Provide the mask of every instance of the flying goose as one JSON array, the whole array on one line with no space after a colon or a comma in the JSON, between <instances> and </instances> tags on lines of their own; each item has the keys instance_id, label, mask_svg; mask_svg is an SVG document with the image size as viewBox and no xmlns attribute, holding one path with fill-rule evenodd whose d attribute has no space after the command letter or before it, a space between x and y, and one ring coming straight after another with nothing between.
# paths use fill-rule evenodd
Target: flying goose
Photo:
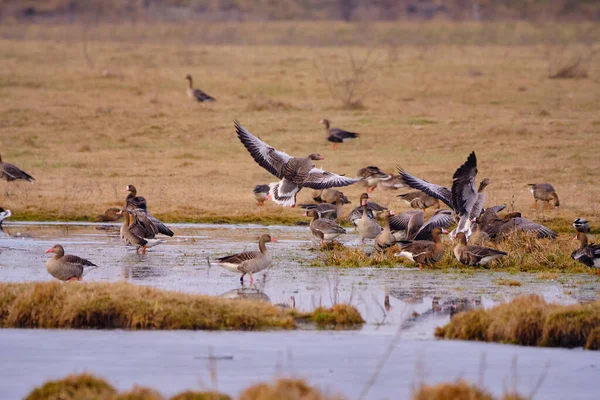
<instances>
[{"instance_id":1,"label":"flying goose","mask_svg":"<svg viewBox=\"0 0 600 400\"><path fill-rule=\"evenodd\" d=\"M444 254L444 245L440 237L441 234L445 234L448 232L438 227L432 230L432 241L425 240L403 241L396 242L401 252L395 254L396 257L405 257L418 264L421 271L423 264L427 265L431 265L441 260Z\"/></svg>"},{"instance_id":2,"label":"flying goose","mask_svg":"<svg viewBox=\"0 0 600 400\"><path fill-rule=\"evenodd\" d=\"M309 210L315 210L320 218L338 219L342 216L343 204L349 204L350 202L346 196L342 192L336 191L337 192L334 197L334 204L327 203L313 204L301 204L300 207Z\"/></svg>"},{"instance_id":3,"label":"flying goose","mask_svg":"<svg viewBox=\"0 0 600 400\"><path fill-rule=\"evenodd\" d=\"M0 154L0 179L4 178L8 182L19 180L25 180L32 183L35 179L30 175L13 164L9 163L3 162Z\"/></svg>"},{"instance_id":4,"label":"flying goose","mask_svg":"<svg viewBox=\"0 0 600 400\"><path fill-rule=\"evenodd\" d=\"M456 170L453 176L453 183L451 189L422 180L411 175L400 167L398 167L399 174L401 175L404 182L413 189L421 190L427 194L442 201L452 209L458 219L458 225L454 233L465 232L470 237L470 230L471 220L479 216L482 210L485 199L485 194L484 189L490 183L487 178L482 181L477 191L475 188L475 178L477 174L477 162L475 152L471 152L467 159L467 161Z\"/></svg>"},{"instance_id":5,"label":"flying goose","mask_svg":"<svg viewBox=\"0 0 600 400\"><path fill-rule=\"evenodd\" d=\"M98 268L99 267L88 260L72 255L64 255L64 249L61 245L57 244L45 251L45 253L54 253L54 256L47 260L46 267L48 273L58 280L66 281L81 280L84 275L84 270L87 272L92 269Z\"/></svg>"},{"instance_id":6,"label":"flying goose","mask_svg":"<svg viewBox=\"0 0 600 400\"><path fill-rule=\"evenodd\" d=\"M121 237L128 243L136 247L136 254L142 248L142 254L146 254L146 249L157 245L163 243L163 240L150 238L147 238L149 232L151 232L152 226L144 225L144 223L136 218L141 215L126 209L122 211L122 213L124 219L123 224L120 230Z\"/></svg>"},{"instance_id":7,"label":"flying goose","mask_svg":"<svg viewBox=\"0 0 600 400\"><path fill-rule=\"evenodd\" d=\"M144 238L151 239L155 237L155 235L159 233L171 237L175 234L163 223L148 212L146 199L141 196L137 196L137 189L132 185L127 185L125 191L129 193L126 198L125 209L130 211L146 230L142 237Z\"/></svg>"},{"instance_id":8,"label":"flying goose","mask_svg":"<svg viewBox=\"0 0 600 400\"><path fill-rule=\"evenodd\" d=\"M337 128L330 128L330 120L326 119L321 120L321 124L324 124L326 136L328 141L333 143L333 150L337 149L338 144L347 141L347 140L356 138L360 136L358 133L350 132Z\"/></svg>"},{"instance_id":9,"label":"flying goose","mask_svg":"<svg viewBox=\"0 0 600 400\"><path fill-rule=\"evenodd\" d=\"M438 210L425 224L424 219L424 212L420 210L413 210L390 217L390 226L393 233L397 240L433 240L432 231L437 227L445 229L449 228L453 224L453 219L450 210Z\"/></svg>"},{"instance_id":10,"label":"flying goose","mask_svg":"<svg viewBox=\"0 0 600 400\"><path fill-rule=\"evenodd\" d=\"M454 249L454 254L457 260L464 265L476 267L486 265L493 260L507 255L507 253L496 249L486 247L467 244L467 239L464 232L460 232L455 236L458 242Z\"/></svg>"},{"instance_id":11,"label":"flying goose","mask_svg":"<svg viewBox=\"0 0 600 400\"><path fill-rule=\"evenodd\" d=\"M588 233L590 232L590 227L589 223L586 219L582 218L578 218L574 220L573 225L577 232Z\"/></svg>"},{"instance_id":12,"label":"flying goose","mask_svg":"<svg viewBox=\"0 0 600 400\"><path fill-rule=\"evenodd\" d=\"M333 240L339 236L346 233L345 229L337 224L333 219L325 218L320 218L316 210L309 210L306 212L306 216L313 218L310 224L310 229L313 235L321 240L321 246L323 246L325 240Z\"/></svg>"},{"instance_id":13,"label":"flying goose","mask_svg":"<svg viewBox=\"0 0 600 400\"><path fill-rule=\"evenodd\" d=\"M560 202L558 196L554 188L551 184L545 183L540 184L527 184L530 186L530 190L534 198L534 202L532 208L537 209L537 201L547 202L547 209L550 210L551 208L551 203L554 203L554 207L560 207Z\"/></svg>"},{"instance_id":14,"label":"flying goose","mask_svg":"<svg viewBox=\"0 0 600 400\"><path fill-rule=\"evenodd\" d=\"M297 193L304 187L315 189L325 189L336 187L352 185L360 180L346 177L322 170L314 166L312 160L324 160L319 154L314 153L305 158L292 157L285 153L277 150L253 135L242 126L238 121L234 121L238 137L253 158L259 165L278 178L279 182L269 184L270 188L270 198L278 204L295 207Z\"/></svg>"},{"instance_id":15,"label":"flying goose","mask_svg":"<svg viewBox=\"0 0 600 400\"><path fill-rule=\"evenodd\" d=\"M188 80L189 85L187 91L188 97L193 100L200 102L213 102L217 100L206 93L202 90L193 88L193 81L192 76L188 74L185 79Z\"/></svg>"},{"instance_id":16,"label":"flying goose","mask_svg":"<svg viewBox=\"0 0 600 400\"><path fill-rule=\"evenodd\" d=\"M267 199L269 192L269 185L263 184L259 184L254 187L253 192L255 198L257 202L257 205L261 206L265 206L264 205Z\"/></svg>"},{"instance_id":17,"label":"flying goose","mask_svg":"<svg viewBox=\"0 0 600 400\"><path fill-rule=\"evenodd\" d=\"M398 190L406 187L406 183L405 185L400 175L391 175L389 179L380 181L377 186L384 190Z\"/></svg>"},{"instance_id":18,"label":"flying goose","mask_svg":"<svg viewBox=\"0 0 600 400\"><path fill-rule=\"evenodd\" d=\"M251 251L239 253L215 259L217 260L216 264L232 272L241 272L240 282L243 282L243 278L247 273L250 277L250 283L253 283L253 274L261 271L271 266L272 261L271 256L268 254L265 242L276 242L276 239L267 234L263 234L259 240L259 251Z\"/></svg>"},{"instance_id":19,"label":"flying goose","mask_svg":"<svg viewBox=\"0 0 600 400\"><path fill-rule=\"evenodd\" d=\"M376 219L368 216L368 212L367 199L369 198L367 193L363 193L360 197L360 202L362 209L362 214L361 218L354 221L357 230L362 240L363 245L365 240L366 239L374 239L381 233L382 229Z\"/></svg>"},{"instance_id":20,"label":"flying goose","mask_svg":"<svg viewBox=\"0 0 600 400\"><path fill-rule=\"evenodd\" d=\"M370 193L374 191L380 182L390 179L392 177L381 170L381 169L376 166L368 166L357 171L357 176L360 178L361 182L366 188L367 193Z\"/></svg>"},{"instance_id":21,"label":"flying goose","mask_svg":"<svg viewBox=\"0 0 600 400\"><path fill-rule=\"evenodd\" d=\"M396 243L396 238L392 235L390 227L390 216L393 216L393 212L387 210L382 213L382 218L384 222L384 228L375 239L375 248L376 252L384 252L388 248L392 246Z\"/></svg>"},{"instance_id":22,"label":"flying goose","mask_svg":"<svg viewBox=\"0 0 600 400\"><path fill-rule=\"evenodd\" d=\"M586 234L582 232L578 232L575 238L580 241L580 247L572 252L571 256L573 259L578 261L590 268L590 276L593 272L593 268L596 268L598 271L598 276L600 276L600 244L588 243L588 240Z\"/></svg>"},{"instance_id":23,"label":"flying goose","mask_svg":"<svg viewBox=\"0 0 600 400\"><path fill-rule=\"evenodd\" d=\"M436 209L440 209L440 203L438 199L430 196L420 190L417 190L396 196L399 197L408 204L411 208L420 209L424 210L430 207L434 207Z\"/></svg>"}]
</instances>

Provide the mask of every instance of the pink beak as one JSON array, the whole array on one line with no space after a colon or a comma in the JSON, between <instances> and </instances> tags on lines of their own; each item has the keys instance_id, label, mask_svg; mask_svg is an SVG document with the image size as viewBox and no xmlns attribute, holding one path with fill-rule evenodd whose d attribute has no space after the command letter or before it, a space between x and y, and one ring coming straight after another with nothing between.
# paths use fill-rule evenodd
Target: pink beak
<instances>
[{"instance_id":1,"label":"pink beak","mask_svg":"<svg viewBox=\"0 0 600 400\"><path fill-rule=\"evenodd\" d=\"M442 229L442 234L448 234L449 233L448 230L444 229Z\"/></svg>"},{"instance_id":2,"label":"pink beak","mask_svg":"<svg viewBox=\"0 0 600 400\"><path fill-rule=\"evenodd\" d=\"M391 211L390 209L389 213L391 216L395 215L395 214L392 209Z\"/></svg>"},{"instance_id":3,"label":"pink beak","mask_svg":"<svg viewBox=\"0 0 600 400\"><path fill-rule=\"evenodd\" d=\"M53 252L53 248L49 248L49 249L44 252L46 253L52 253Z\"/></svg>"},{"instance_id":4,"label":"pink beak","mask_svg":"<svg viewBox=\"0 0 600 400\"><path fill-rule=\"evenodd\" d=\"M271 240L271 242L278 242L278 240L276 238L272 237Z\"/></svg>"}]
</instances>

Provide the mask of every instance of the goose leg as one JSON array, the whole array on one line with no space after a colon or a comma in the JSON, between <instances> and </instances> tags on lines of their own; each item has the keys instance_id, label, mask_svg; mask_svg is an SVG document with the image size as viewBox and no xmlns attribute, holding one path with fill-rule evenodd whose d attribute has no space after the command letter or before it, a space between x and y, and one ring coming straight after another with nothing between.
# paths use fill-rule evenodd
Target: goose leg
<instances>
[{"instance_id":1,"label":"goose leg","mask_svg":"<svg viewBox=\"0 0 600 400\"><path fill-rule=\"evenodd\" d=\"M598 276L600 276L600 269L598 269Z\"/></svg>"},{"instance_id":2,"label":"goose leg","mask_svg":"<svg viewBox=\"0 0 600 400\"><path fill-rule=\"evenodd\" d=\"M548 211L552 209L551 208L550 202L547 202L547 209Z\"/></svg>"},{"instance_id":3,"label":"goose leg","mask_svg":"<svg viewBox=\"0 0 600 400\"><path fill-rule=\"evenodd\" d=\"M535 199L533 204L532 207L533 209L537 209L537 199Z\"/></svg>"},{"instance_id":4,"label":"goose leg","mask_svg":"<svg viewBox=\"0 0 600 400\"><path fill-rule=\"evenodd\" d=\"M146 246L143 246L142 248L142 252L141 252L144 256L146 253Z\"/></svg>"},{"instance_id":5,"label":"goose leg","mask_svg":"<svg viewBox=\"0 0 600 400\"><path fill-rule=\"evenodd\" d=\"M333 143L333 150L336 150L338 146L337 147L337 143Z\"/></svg>"},{"instance_id":6,"label":"goose leg","mask_svg":"<svg viewBox=\"0 0 600 400\"><path fill-rule=\"evenodd\" d=\"M248 274L250 275L250 284L254 283L253 282L253 277L252 273Z\"/></svg>"},{"instance_id":7,"label":"goose leg","mask_svg":"<svg viewBox=\"0 0 600 400\"><path fill-rule=\"evenodd\" d=\"M419 264L419 270L422 270L423 268L422 264Z\"/></svg>"},{"instance_id":8,"label":"goose leg","mask_svg":"<svg viewBox=\"0 0 600 400\"><path fill-rule=\"evenodd\" d=\"M243 273L240 278L240 282L243 283L243 279L245 275L245 273Z\"/></svg>"}]
</instances>

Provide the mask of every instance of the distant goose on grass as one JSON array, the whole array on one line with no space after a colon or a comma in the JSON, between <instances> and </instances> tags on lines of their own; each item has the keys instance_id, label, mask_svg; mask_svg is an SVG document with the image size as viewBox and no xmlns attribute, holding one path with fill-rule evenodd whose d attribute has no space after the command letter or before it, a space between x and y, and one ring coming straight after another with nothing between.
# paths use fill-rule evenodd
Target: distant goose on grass
<instances>
[{"instance_id":1,"label":"distant goose on grass","mask_svg":"<svg viewBox=\"0 0 600 400\"><path fill-rule=\"evenodd\" d=\"M437 209L441 208L440 207L440 203L438 199L430 196L420 190L417 190L396 196L399 197L408 204L411 208L420 209L424 210L430 207Z\"/></svg>"},{"instance_id":2,"label":"distant goose on grass","mask_svg":"<svg viewBox=\"0 0 600 400\"><path fill-rule=\"evenodd\" d=\"M193 88L193 77L189 74L185 76L188 81L188 87L187 91L188 97L193 100L200 102L213 102L217 100L200 89Z\"/></svg>"},{"instance_id":3,"label":"distant goose on grass","mask_svg":"<svg viewBox=\"0 0 600 400\"><path fill-rule=\"evenodd\" d=\"M313 218L310 224L310 230L313 235L321 240L321 245L323 245L325 240L333 240L339 236L346 233L345 229L337 224L333 219L325 218L320 218L316 210L309 210L306 212L306 216Z\"/></svg>"},{"instance_id":4,"label":"distant goose on grass","mask_svg":"<svg viewBox=\"0 0 600 400\"><path fill-rule=\"evenodd\" d=\"M146 199L141 196L137 196L137 191L134 185L127 185L125 191L129 193L126 198L125 208L133 215L138 223L145 229L145 233L138 232L143 238L152 239L159 233L170 237L174 236L174 232L170 230L167 226L148 212Z\"/></svg>"},{"instance_id":5,"label":"distant goose on grass","mask_svg":"<svg viewBox=\"0 0 600 400\"><path fill-rule=\"evenodd\" d=\"M19 180L25 180L32 183L35 179L30 175L13 164L9 163L3 162L0 154L0 179L4 179L8 182Z\"/></svg>"},{"instance_id":6,"label":"distant goose on grass","mask_svg":"<svg viewBox=\"0 0 600 400\"><path fill-rule=\"evenodd\" d=\"M366 187L367 193L372 193L377 187L380 182L390 179L392 176L384 172L376 166L368 166L357 171L357 175L360 179L362 185Z\"/></svg>"},{"instance_id":7,"label":"distant goose on grass","mask_svg":"<svg viewBox=\"0 0 600 400\"><path fill-rule=\"evenodd\" d=\"M362 214L361 218L355 221L356 228L362 240L363 245L366 239L375 239L382 231L381 227L375 218L368 217L368 205L367 207L368 193L363 193L360 198L360 202L362 209Z\"/></svg>"},{"instance_id":8,"label":"distant goose on grass","mask_svg":"<svg viewBox=\"0 0 600 400\"><path fill-rule=\"evenodd\" d=\"M122 211L118 208L108 208L104 213L97 216L96 215L95 221L98 222L115 222L119 220L122 216L123 215L119 212Z\"/></svg>"},{"instance_id":9,"label":"distant goose on grass","mask_svg":"<svg viewBox=\"0 0 600 400\"><path fill-rule=\"evenodd\" d=\"M46 267L48 273L58 280L66 281L81 280L84 275L84 271L87 272L92 269L98 268L99 267L88 260L72 255L64 255L64 248L58 244L45 251L45 253L54 253L54 256L47 260Z\"/></svg>"},{"instance_id":10,"label":"distant goose on grass","mask_svg":"<svg viewBox=\"0 0 600 400\"><path fill-rule=\"evenodd\" d=\"M259 240L259 251L251 251L239 253L219 258L216 259L216 264L232 272L237 272L241 273L240 282L243 282L243 278L247 273L250 277L250 282L253 283L253 274L261 271L271 266L272 262L271 256L267 253L266 242L276 242L276 239L267 234L263 234Z\"/></svg>"},{"instance_id":11,"label":"distant goose on grass","mask_svg":"<svg viewBox=\"0 0 600 400\"><path fill-rule=\"evenodd\" d=\"M573 225L577 232L588 233L590 232L590 226L588 220L587 220L583 218L578 218L574 220Z\"/></svg>"},{"instance_id":12,"label":"distant goose on grass","mask_svg":"<svg viewBox=\"0 0 600 400\"><path fill-rule=\"evenodd\" d=\"M348 140L358 138L360 135L357 133L347 131L337 128L330 128L330 120L326 119L321 120L321 124L323 124L325 128L326 137L328 141L333 143L333 150L337 149L339 143L343 143Z\"/></svg>"},{"instance_id":13,"label":"distant goose on grass","mask_svg":"<svg viewBox=\"0 0 600 400\"><path fill-rule=\"evenodd\" d=\"M266 201L270 190L269 185L265 184L259 184L254 187L253 192L255 198L257 202L257 205L261 206L265 206L264 205Z\"/></svg>"},{"instance_id":14,"label":"distant goose on grass","mask_svg":"<svg viewBox=\"0 0 600 400\"><path fill-rule=\"evenodd\" d=\"M253 135L242 126L239 122L235 121L236 132L240 140L257 163L281 181L269 184L270 188L269 196L276 203L285 206L295 207L297 193L304 187L318 190L351 185L361 180L338 175L315 167L313 160L324 160L319 154L314 153L305 158L292 157L285 153L277 150Z\"/></svg>"},{"instance_id":15,"label":"distant goose on grass","mask_svg":"<svg viewBox=\"0 0 600 400\"><path fill-rule=\"evenodd\" d=\"M124 220L120 232L122 238L128 243L136 247L136 253L141 249L142 254L146 254L146 249L153 247L164 242L163 240L150 238L145 237L152 228L138 220L137 217L140 214L133 213L128 210L123 210L122 212Z\"/></svg>"},{"instance_id":16,"label":"distant goose on grass","mask_svg":"<svg viewBox=\"0 0 600 400\"><path fill-rule=\"evenodd\" d=\"M481 246L471 245L467 243L467 238L463 232L459 232L456 236L458 243L454 249L454 254L457 260L464 265L476 267L479 266L484 266L495 259L503 257L507 255L507 253L502 251L491 248Z\"/></svg>"},{"instance_id":17,"label":"distant goose on grass","mask_svg":"<svg viewBox=\"0 0 600 400\"><path fill-rule=\"evenodd\" d=\"M432 230L432 241L425 240L403 241L396 242L401 252L395 254L396 257L404 257L418 264L421 270L423 265L431 265L441 260L444 254L444 245L441 239L440 235L448 232L439 227Z\"/></svg>"},{"instance_id":18,"label":"distant goose on grass","mask_svg":"<svg viewBox=\"0 0 600 400\"><path fill-rule=\"evenodd\" d=\"M551 210L551 203L553 203L554 207L560 207L560 202L558 196L554 188L551 184L545 183L540 184L527 184L530 186L530 190L534 198L534 202L532 208L537 209L537 201L547 202L547 210Z\"/></svg>"},{"instance_id":19,"label":"distant goose on grass","mask_svg":"<svg viewBox=\"0 0 600 400\"><path fill-rule=\"evenodd\" d=\"M598 276L600 276L600 244L588 243L588 240L586 234L581 232L578 232L575 238L580 241L580 247L576 250L572 252L571 257L576 260L590 268L590 276L593 272L593 268L596 268L598 271Z\"/></svg>"}]
</instances>

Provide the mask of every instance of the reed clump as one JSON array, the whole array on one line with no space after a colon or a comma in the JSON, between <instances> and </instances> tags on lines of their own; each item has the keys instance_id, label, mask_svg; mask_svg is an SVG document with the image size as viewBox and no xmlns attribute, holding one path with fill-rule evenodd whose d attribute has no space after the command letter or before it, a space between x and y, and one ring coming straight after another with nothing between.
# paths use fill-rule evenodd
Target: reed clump
<instances>
[{"instance_id":1,"label":"reed clump","mask_svg":"<svg viewBox=\"0 0 600 400\"><path fill-rule=\"evenodd\" d=\"M399 250L395 246L386 250L386 252L379 254L374 251L368 255L362 247L347 247L340 243L334 242L324 244L321 249L322 253L317 258L313 264L316 266L333 266L345 268L372 267L396 267L401 259L393 256Z\"/></svg>"},{"instance_id":2,"label":"reed clump","mask_svg":"<svg viewBox=\"0 0 600 400\"><path fill-rule=\"evenodd\" d=\"M491 394L473 384L470 384L463 380L459 380L451 383L444 383L436 385L422 385L413 396L413 400L439 400L458 399L481 400L494 400Z\"/></svg>"},{"instance_id":3,"label":"reed clump","mask_svg":"<svg viewBox=\"0 0 600 400\"><path fill-rule=\"evenodd\" d=\"M0 283L0 328L63 328L86 329L161 329L226 330L295 329L298 322L312 321L319 327L342 327L349 323L351 315L356 324L364 322L355 308L348 305L337 305L329 309L319 308L313 312L299 313L295 310L285 311L266 302L226 299L210 296L179 293L125 283L105 283L61 284L57 282L31 283Z\"/></svg>"},{"instance_id":4,"label":"reed clump","mask_svg":"<svg viewBox=\"0 0 600 400\"><path fill-rule=\"evenodd\" d=\"M509 343L530 346L561 347L571 348L582 347L592 350L598 349L600 341L600 308L600 301L587 304L570 305L566 306L546 303L541 296L532 295L518 298L508 303L486 310L480 309L457 314L446 326L437 328L435 334L438 338Z\"/></svg>"},{"instance_id":5,"label":"reed clump","mask_svg":"<svg viewBox=\"0 0 600 400\"><path fill-rule=\"evenodd\" d=\"M337 395L331 396L324 394L316 388L309 385L303 380L291 378L283 378L271 383L262 383L252 386L241 393L239 400L341 400L344 398Z\"/></svg>"},{"instance_id":6,"label":"reed clump","mask_svg":"<svg viewBox=\"0 0 600 400\"><path fill-rule=\"evenodd\" d=\"M69 375L62 379L54 381L48 381L41 386L33 390L24 400L59 400L82 399L99 399L108 398L115 395L117 390L104 379L85 373L78 375Z\"/></svg>"},{"instance_id":7,"label":"reed clump","mask_svg":"<svg viewBox=\"0 0 600 400\"><path fill-rule=\"evenodd\" d=\"M225 394L213 391L195 392L197 391L186 391L181 393L170 398L170 400L233 400L230 396Z\"/></svg>"}]
</instances>

